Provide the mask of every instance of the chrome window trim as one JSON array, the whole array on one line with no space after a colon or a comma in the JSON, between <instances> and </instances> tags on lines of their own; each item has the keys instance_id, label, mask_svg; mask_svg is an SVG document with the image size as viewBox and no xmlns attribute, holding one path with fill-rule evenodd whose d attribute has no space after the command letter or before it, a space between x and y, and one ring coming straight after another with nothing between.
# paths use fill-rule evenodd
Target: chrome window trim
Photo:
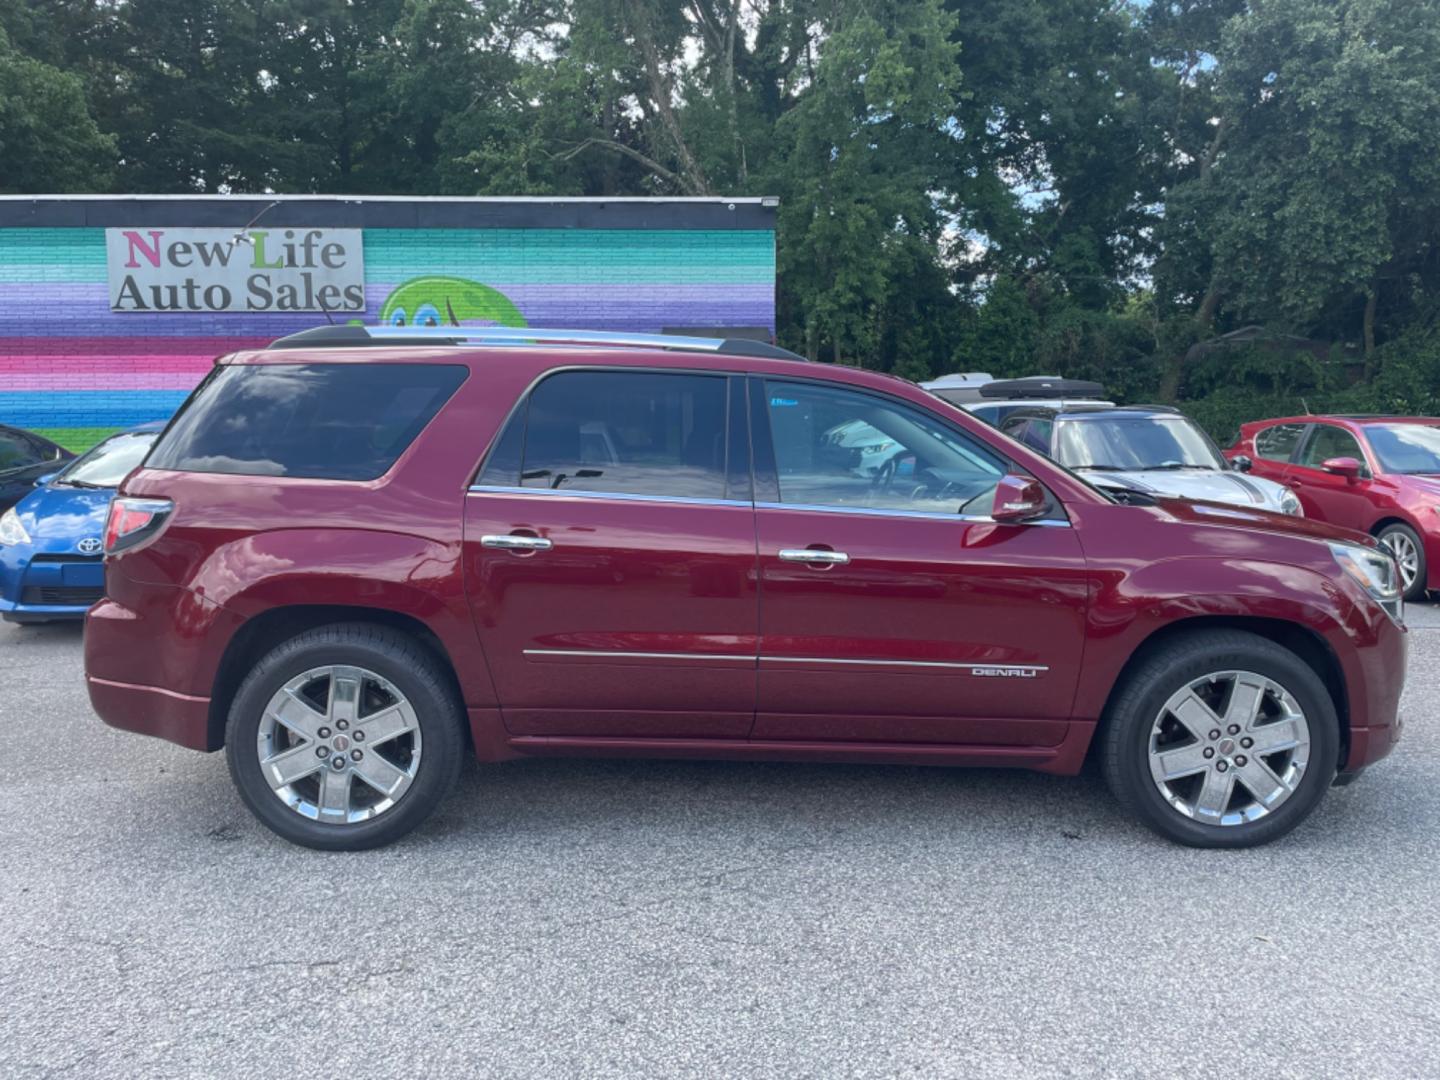
<instances>
[{"instance_id":1,"label":"chrome window trim","mask_svg":"<svg viewBox=\"0 0 1440 1080\"><path fill-rule=\"evenodd\" d=\"M758 509L851 514L884 517L913 518L970 523L996 523L992 517L933 512L773 502L752 502L745 500L588 491L569 489L531 488L516 486L474 484L468 488L468 494L504 494L549 497L567 497L711 506L740 506ZM1071 522L1065 519L1046 518L1016 524L1052 527L1071 527Z\"/></svg>"},{"instance_id":2,"label":"chrome window trim","mask_svg":"<svg viewBox=\"0 0 1440 1080\"><path fill-rule=\"evenodd\" d=\"M756 509L858 514L868 516L892 517L997 524L990 516L923 511L913 511L831 505L775 502L756 502ZM1071 522L1065 519L1046 518L1010 524L1035 525L1051 527L1071 527Z\"/></svg>"},{"instance_id":3,"label":"chrome window trim","mask_svg":"<svg viewBox=\"0 0 1440 1080\"><path fill-rule=\"evenodd\" d=\"M749 500L720 499L709 498L575 490L571 489L533 488L514 486L476 484L469 487L468 494L504 494L549 497L570 497L709 506L730 506L753 507Z\"/></svg>"}]
</instances>

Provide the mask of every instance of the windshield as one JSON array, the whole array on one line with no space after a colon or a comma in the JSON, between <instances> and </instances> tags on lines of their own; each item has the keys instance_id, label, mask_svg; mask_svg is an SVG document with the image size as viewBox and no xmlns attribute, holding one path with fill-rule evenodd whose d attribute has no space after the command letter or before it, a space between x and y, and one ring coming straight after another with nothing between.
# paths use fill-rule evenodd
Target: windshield
<instances>
[{"instance_id":1,"label":"windshield","mask_svg":"<svg viewBox=\"0 0 1440 1080\"><path fill-rule=\"evenodd\" d=\"M1136 470L1183 469L1219 470L1225 468L1225 461L1204 432L1185 417L1174 415L1145 415L1063 420L1057 424L1056 458L1070 469Z\"/></svg>"},{"instance_id":2,"label":"windshield","mask_svg":"<svg viewBox=\"0 0 1440 1080\"><path fill-rule=\"evenodd\" d=\"M1374 424L1364 427L1372 449L1384 472L1404 474L1440 474L1440 427L1418 424Z\"/></svg>"},{"instance_id":3,"label":"windshield","mask_svg":"<svg viewBox=\"0 0 1440 1080\"><path fill-rule=\"evenodd\" d=\"M157 432L119 434L104 441L66 467L56 478L55 483L72 486L113 488L118 486L125 477L140 464L157 436Z\"/></svg>"}]
</instances>

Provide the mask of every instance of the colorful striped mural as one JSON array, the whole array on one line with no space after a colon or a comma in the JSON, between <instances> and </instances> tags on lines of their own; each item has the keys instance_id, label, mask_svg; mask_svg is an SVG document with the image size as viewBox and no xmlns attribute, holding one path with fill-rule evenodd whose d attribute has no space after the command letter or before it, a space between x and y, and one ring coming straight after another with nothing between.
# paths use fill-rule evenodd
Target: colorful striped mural
<instances>
[{"instance_id":1,"label":"colorful striped mural","mask_svg":"<svg viewBox=\"0 0 1440 1080\"><path fill-rule=\"evenodd\" d=\"M769 229L524 228L365 228L366 323L379 322L388 300L404 301L437 286L416 279L443 277L494 289L514 306L525 325L657 332L668 327L774 327L775 234ZM144 421L168 417L221 353L266 345L274 338L324 323L323 314L115 313L109 307L104 229L93 227L0 227L0 421L35 430L78 450L106 433ZM505 320L481 300L482 289L450 301L461 324Z\"/></svg>"}]
</instances>

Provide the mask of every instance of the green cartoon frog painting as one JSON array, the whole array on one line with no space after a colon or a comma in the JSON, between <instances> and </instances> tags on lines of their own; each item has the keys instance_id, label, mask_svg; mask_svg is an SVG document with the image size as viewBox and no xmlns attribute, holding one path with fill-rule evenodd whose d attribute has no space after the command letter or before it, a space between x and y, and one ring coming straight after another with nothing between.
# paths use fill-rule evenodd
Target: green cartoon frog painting
<instances>
[{"instance_id":1,"label":"green cartoon frog painting","mask_svg":"<svg viewBox=\"0 0 1440 1080\"><path fill-rule=\"evenodd\" d=\"M525 327L529 324L514 303L498 290L469 279L447 276L424 276L404 282L390 293L381 308L380 323L384 326L459 326L463 324L490 324L507 327Z\"/></svg>"}]
</instances>

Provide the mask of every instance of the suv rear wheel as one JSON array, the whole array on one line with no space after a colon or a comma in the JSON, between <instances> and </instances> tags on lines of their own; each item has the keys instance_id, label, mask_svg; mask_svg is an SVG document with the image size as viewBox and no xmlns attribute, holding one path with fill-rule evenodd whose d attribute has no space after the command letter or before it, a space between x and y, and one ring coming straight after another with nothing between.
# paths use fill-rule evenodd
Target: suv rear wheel
<instances>
[{"instance_id":1,"label":"suv rear wheel","mask_svg":"<svg viewBox=\"0 0 1440 1080\"><path fill-rule=\"evenodd\" d=\"M1121 803L1154 830L1180 843L1200 847L1247 847L1274 840L1299 824L1318 804L1335 775L1339 749L1338 723L1333 702L1316 672L1294 653L1262 637L1241 631L1201 631L1158 647L1132 671L1108 711L1101 750L1105 778Z\"/></svg>"},{"instance_id":2,"label":"suv rear wheel","mask_svg":"<svg viewBox=\"0 0 1440 1080\"><path fill-rule=\"evenodd\" d=\"M464 746L461 710L436 659L411 639L384 628L361 624L342 624L311 630L275 648L249 674L232 703L226 731L227 756L232 776L245 802L263 823L286 839L311 848L354 850L389 844L426 819L456 780Z\"/></svg>"}]
</instances>

